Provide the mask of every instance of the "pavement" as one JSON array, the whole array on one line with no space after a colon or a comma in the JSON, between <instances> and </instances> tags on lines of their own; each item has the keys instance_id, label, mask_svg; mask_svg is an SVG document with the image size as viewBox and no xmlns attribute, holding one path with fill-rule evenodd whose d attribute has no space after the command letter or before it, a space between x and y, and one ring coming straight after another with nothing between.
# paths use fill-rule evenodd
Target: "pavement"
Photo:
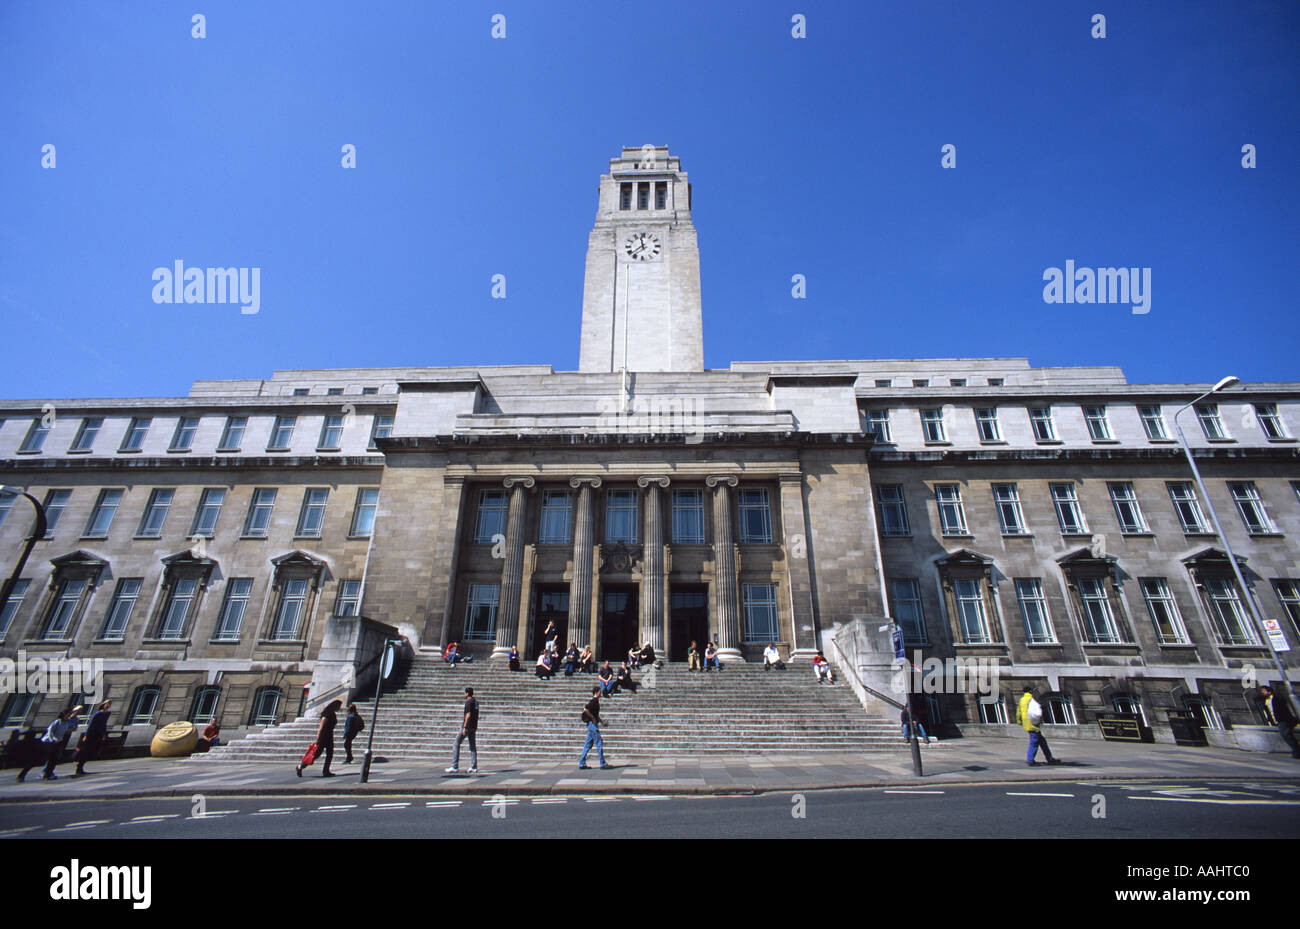
<instances>
[{"instance_id":1,"label":"pavement","mask_svg":"<svg viewBox=\"0 0 1300 929\"><path fill-rule=\"evenodd\" d=\"M901 745L899 751L720 757L661 757L622 762L611 746L608 769L578 770L575 757L555 760L485 761L477 775L444 773L444 766L379 761L372 766L368 784L360 783L360 763L334 765L337 776L323 779L319 762L297 778L292 763L142 758L91 763L88 774L74 778L72 764L59 766L59 779L46 782L35 768L24 783L16 783L11 768L0 773L0 805L73 799L240 795L448 795L727 795L938 784L989 784L1082 781L1178 780L1240 778L1300 781L1300 762L1287 755L1157 744L1129 744L1092 741L1060 745L1064 764L1026 766L1022 740L971 738L947 741L939 748L922 747L924 776L915 776L909 752Z\"/></svg>"}]
</instances>

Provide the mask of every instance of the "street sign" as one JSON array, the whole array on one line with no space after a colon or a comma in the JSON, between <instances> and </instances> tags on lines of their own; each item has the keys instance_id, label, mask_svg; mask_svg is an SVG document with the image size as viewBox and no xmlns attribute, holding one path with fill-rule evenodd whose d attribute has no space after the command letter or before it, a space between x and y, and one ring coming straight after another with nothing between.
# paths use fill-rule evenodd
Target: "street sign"
<instances>
[{"instance_id":1,"label":"street sign","mask_svg":"<svg viewBox=\"0 0 1300 929\"><path fill-rule=\"evenodd\" d=\"M385 651L381 665L381 677L386 680L390 675L395 662L395 648L392 642L385 643Z\"/></svg>"},{"instance_id":2,"label":"street sign","mask_svg":"<svg viewBox=\"0 0 1300 929\"><path fill-rule=\"evenodd\" d=\"M1285 638L1279 621L1275 619L1266 619L1263 620L1264 629L1270 640L1274 651L1279 652L1289 651L1290 647Z\"/></svg>"}]
</instances>

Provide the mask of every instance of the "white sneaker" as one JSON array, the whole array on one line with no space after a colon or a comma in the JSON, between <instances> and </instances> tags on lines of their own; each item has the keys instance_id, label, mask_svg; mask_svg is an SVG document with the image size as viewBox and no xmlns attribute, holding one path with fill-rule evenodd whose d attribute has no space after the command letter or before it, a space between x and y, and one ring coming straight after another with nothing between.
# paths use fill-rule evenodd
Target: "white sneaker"
<instances>
[{"instance_id":1,"label":"white sneaker","mask_svg":"<svg viewBox=\"0 0 1300 929\"><path fill-rule=\"evenodd\" d=\"M458 767L454 766L445 769L445 773L459 773Z\"/></svg>"},{"instance_id":2,"label":"white sneaker","mask_svg":"<svg viewBox=\"0 0 1300 929\"><path fill-rule=\"evenodd\" d=\"M470 774L476 774L479 772L478 771L477 767L471 767L468 772Z\"/></svg>"}]
</instances>

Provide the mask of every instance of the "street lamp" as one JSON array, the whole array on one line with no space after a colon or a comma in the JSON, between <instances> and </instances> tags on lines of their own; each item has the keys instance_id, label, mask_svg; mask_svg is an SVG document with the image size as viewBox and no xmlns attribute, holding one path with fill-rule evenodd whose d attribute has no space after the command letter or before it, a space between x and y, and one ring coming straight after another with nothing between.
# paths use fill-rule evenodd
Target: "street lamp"
<instances>
[{"instance_id":1,"label":"street lamp","mask_svg":"<svg viewBox=\"0 0 1300 929\"><path fill-rule=\"evenodd\" d=\"M0 611L7 604L14 588L20 578L31 551L37 541L45 536L47 526L44 508L38 500L24 489L3 484L0 488L0 494L10 494L26 498L34 506L36 518L31 535L27 539L13 570L0 589Z\"/></svg>"},{"instance_id":2,"label":"street lamp","mask_svg":"<svg viewBox=\"0 0 1300 929\"><path fill-rule=\"evenodd\" d=\"M917 732L918 728L912 704L912 671L913 667L907 658L902 629L897 620L887 616L888 624L877 627L880 632L889 631L896 661L901 660L904 664L907 682L904 707L908 727L910 747L914 773L918 777L923 776L922 760Z\"/></svg>"},{"instance_id":3,"label":"street lamp","mask_svg":"<svg viewBox=\"0 0 1300 929\"><path fill-rule=\"evenodd\" d=\"M1286 670L1266 631L1263 618L1256 602L1247 585L1204 483L1178 419L1179 415L1207 397L1240 383L1236 376L1227 376L1215 384L1213 388L1177 410L1174 417L1176 432L1202 497L1205 501L1212 523L1224 549L1256 628L1256 633L1268 648L1283 685L1283 700L1289 700L1287 693L1290 688Z\"/></svg>"}]
</instances>

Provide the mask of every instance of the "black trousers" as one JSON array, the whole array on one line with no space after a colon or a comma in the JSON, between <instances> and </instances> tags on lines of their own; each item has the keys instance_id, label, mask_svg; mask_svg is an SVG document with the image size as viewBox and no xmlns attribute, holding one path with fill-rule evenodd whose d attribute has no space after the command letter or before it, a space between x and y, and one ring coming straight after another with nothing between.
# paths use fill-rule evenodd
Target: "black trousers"
<instances>
[{"instance_id":1,"label":"black trousers","mask_svg":"<svg viewBox=\"0 0 1300 929\"><path fill-rule=\"evenodd\" d=\"M96 736L87 735L77 751L76 758L76 771L81 772L86 763L95 759L98 755L102 746L103 739Z\"/></svg>"},{"instance_id":2,"label":"black trousers","mask_svg":"<svg viewBox=\"0 0 1300 929\"><path fill-rule=\"evenodd\" d=\"M355 736L350 736L345 738L345 745L344 745L346 756L346 761L350 763L353 762L353 755L352 746Z\"/></svg>"},{"instance_id":3,"label":"black trousers","mask_svg":"<svg viewBox=\"0 0 1300 929\"><path fill-rule=\"evenodd\" d=\"M63 750L62 742L42 743L41 750L28 758L28 762L23 768L18 779L22 780L33 767L44 764L43 777L52 777Z\"/></svg>"}]
</instances>

